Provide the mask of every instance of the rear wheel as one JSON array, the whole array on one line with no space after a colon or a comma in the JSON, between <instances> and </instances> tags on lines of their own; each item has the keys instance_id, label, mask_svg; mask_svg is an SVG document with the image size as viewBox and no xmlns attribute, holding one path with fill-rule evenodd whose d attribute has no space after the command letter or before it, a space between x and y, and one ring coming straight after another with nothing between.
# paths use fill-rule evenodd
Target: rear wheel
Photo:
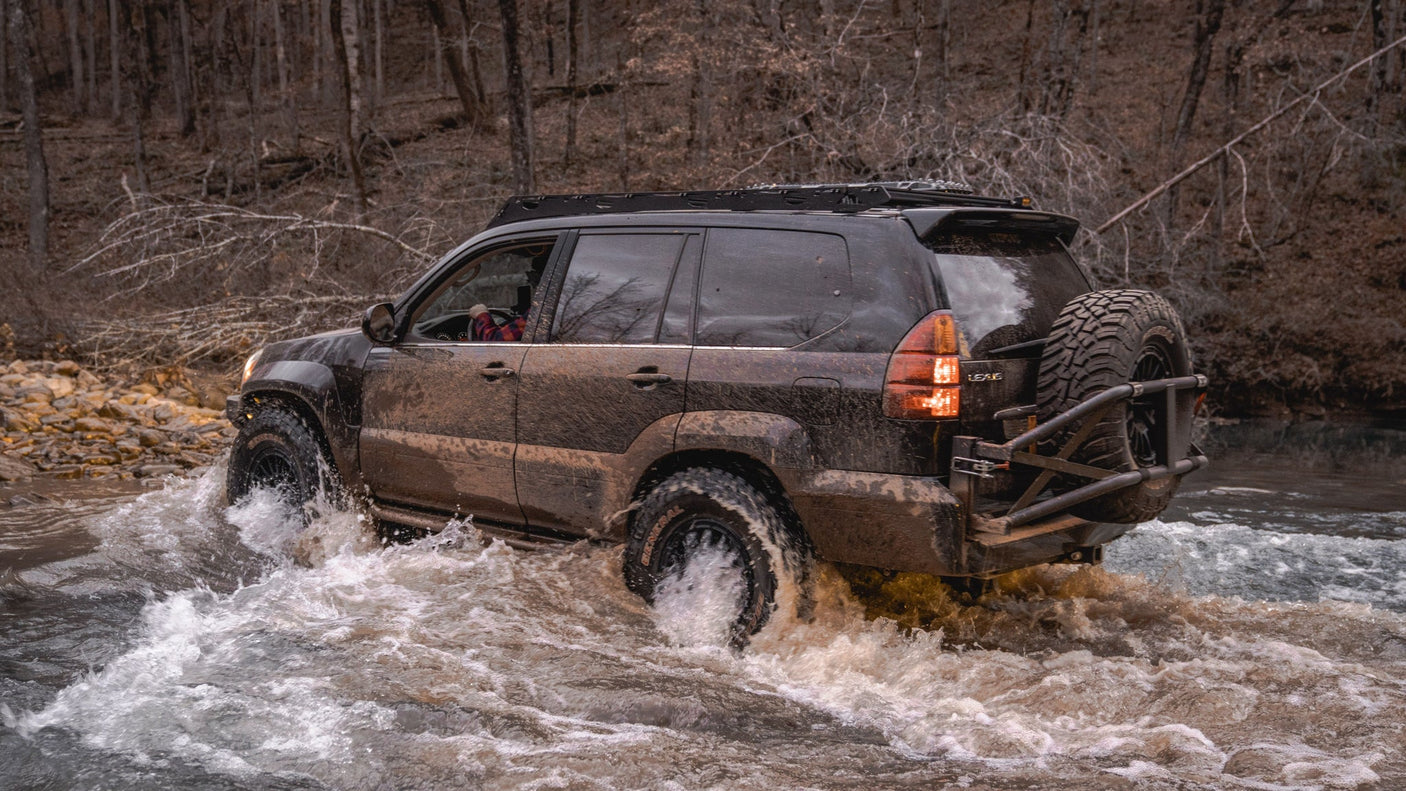
<instances>
[{"instance_id":1,"label":"rear wheel","mask_svg":"<svg viewBox=\"0 0 1406 791\"><path fill-rule=\"evenodd\" d=\"M277 408L262 408L241 427L231 451L226 484L228 500L232 504L240 502L256 489L271 489L306 522L308 505L335 493L337 489L331 467L326 460L318 437L301 417L290 411Z\"/></svg>"},{"instance_id":2,"label":"rear wheel","mask_svg":"<svg viewBox=\"0 0 1406 791\"><path fill-rule=\"evenodd\" d=\"M1069 302L1055 321L1045 347L1038 378L1038 401L1040 420L1047 421L1099 392L1124 383L1191 375L1191 359L1181 321L1172 306L1155 293L1137 290L1106 290L1084 294ZM1120 473L1169 463L1159 395L1120 403L1103 417L1072 460ZM1179 477L1144 482L1073 507L1072 512L1084 518L1102 522L1133 523L1149 520L1162 512L1179 485ZM1050 451L1059 448L1078 429L1076 425L1050 440ZM1182 431L1189 431L1189 421L1182 420Z\"/></svg>"},{"instance_id":3,"label":"rear wheel","mask_svg":"<svg viewBox=\"0 0 1406 791\"><path fill-rule=\"evenodd\" d=\"M711 554L727 558L725 571L734 575L739 589L738 614L732 629L733 643L739 646L764 626L777 605L778 589L783 580L801 585L808 577L809 555L789 534L780 510L755 488L735 474L712 468L695 468L676 473L657 485L640 503L625 548L624 575L628 587L653 605L659 585L672 576L682 574L687 564Z\"/></svg>"}]
</instances>

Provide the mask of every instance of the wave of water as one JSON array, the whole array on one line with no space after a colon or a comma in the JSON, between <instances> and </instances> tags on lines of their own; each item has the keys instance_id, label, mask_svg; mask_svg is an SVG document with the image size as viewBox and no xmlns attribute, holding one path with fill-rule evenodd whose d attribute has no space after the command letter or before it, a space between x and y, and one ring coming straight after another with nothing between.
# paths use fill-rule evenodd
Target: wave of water
<instances>
[{"instance_id":1,"label":"wave of water","mask_svg":"<svg viewBox=\"0 0 1406 791\"><path fill-rule=\"evenodd\" d=\"M219 469L196 481L178 481L87 521L99 547L88 555L26 571L0 589L5 629L32 642L1 648L0 775L34 787L381 788L736 788L894 786L994 788L1388 788L1406 780L1406 623L1400 540L1285 534L1232 523L1173 521L1142 526L1111 548L1108 569L1045 568L1015 575L974 605L961 605L933 578L905 574L847 579L822 563L812 620L778 614L744 653L733 652L706 604L730 594L709 584L723 564L692 566L655 611L623 588L618 549L582 544L565 551L524 552L483 538L467 523L412 544L380 547L355 513L328 512L301 534L270 497L227 509ZM90 644L80 650L44 618L65 610ZM33 675L20 660L48 653L85 657Z\"/></svg>"}]
</instances>

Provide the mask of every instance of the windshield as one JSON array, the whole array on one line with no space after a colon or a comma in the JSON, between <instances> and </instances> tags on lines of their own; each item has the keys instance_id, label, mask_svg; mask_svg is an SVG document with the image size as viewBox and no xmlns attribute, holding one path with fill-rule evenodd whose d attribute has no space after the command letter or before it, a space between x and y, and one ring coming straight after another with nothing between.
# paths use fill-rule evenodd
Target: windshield
<instances>
[{"instance_id":1,"label":"windshield","mask_svg":"<svg viewBox=\"0 0 1406 791\"><path fill-rule=\"evenodd\" d=\"M929 239L926 246L934 253L932 261L962 336L964 354L978 359L989 355L1027 357L1039 357L1040 345L1062 308L1072 298L1092 289L1088 279L1061 242L1052 235L1004 232L945 234Z\"/></svg>"}]
</instances>

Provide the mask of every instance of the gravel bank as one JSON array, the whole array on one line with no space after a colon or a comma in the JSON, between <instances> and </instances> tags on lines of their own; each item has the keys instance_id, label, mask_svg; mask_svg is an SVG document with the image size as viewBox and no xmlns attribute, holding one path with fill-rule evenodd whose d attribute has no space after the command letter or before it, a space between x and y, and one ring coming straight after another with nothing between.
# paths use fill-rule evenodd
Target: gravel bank
<instances>
[{"instance_id":1,"label":"gravel bank","mask_svg":"<svg viewBox=\"0 0 1406 791\"><path fill-rule=\"evenodd\" d=\"M130 479L177 474L212 464L224 451L237 432L218 410L201 405L201 397L177 383L169 383L162 387L147 382L126 387L107 382L72 361L15 361L0 366L0 482L26 480L37 477Z\"/></svg>"}]
</instances>

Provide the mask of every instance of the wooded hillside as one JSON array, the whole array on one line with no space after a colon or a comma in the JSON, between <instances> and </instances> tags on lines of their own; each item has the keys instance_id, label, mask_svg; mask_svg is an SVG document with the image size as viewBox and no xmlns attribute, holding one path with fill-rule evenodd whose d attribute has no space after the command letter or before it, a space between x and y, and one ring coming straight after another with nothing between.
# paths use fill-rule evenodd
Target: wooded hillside
<instances>
[{"instance_id":1,"label":"wooded hillside","mask_svg":"<svg viewBox=\"0 0 1406 791\"><path fill-rule=\"evenodd\" d=\"M618 0L0 0L0 322L13 330L14 353L87 356L93 363L232 365L266 340L349 324L370 301L396 293L440 254L479 229L507 194L723 188L753 184L939 178L970 182L980 193L1033 196L1037 207L1071 213L1086 223L1075 249L1105 286L1154 287L1176 302L1192 332L1199 366L1215 376L1219 412L1402 411L1406 404L1406 0L1041 0Z\"/></svg>"}]
</instances>

